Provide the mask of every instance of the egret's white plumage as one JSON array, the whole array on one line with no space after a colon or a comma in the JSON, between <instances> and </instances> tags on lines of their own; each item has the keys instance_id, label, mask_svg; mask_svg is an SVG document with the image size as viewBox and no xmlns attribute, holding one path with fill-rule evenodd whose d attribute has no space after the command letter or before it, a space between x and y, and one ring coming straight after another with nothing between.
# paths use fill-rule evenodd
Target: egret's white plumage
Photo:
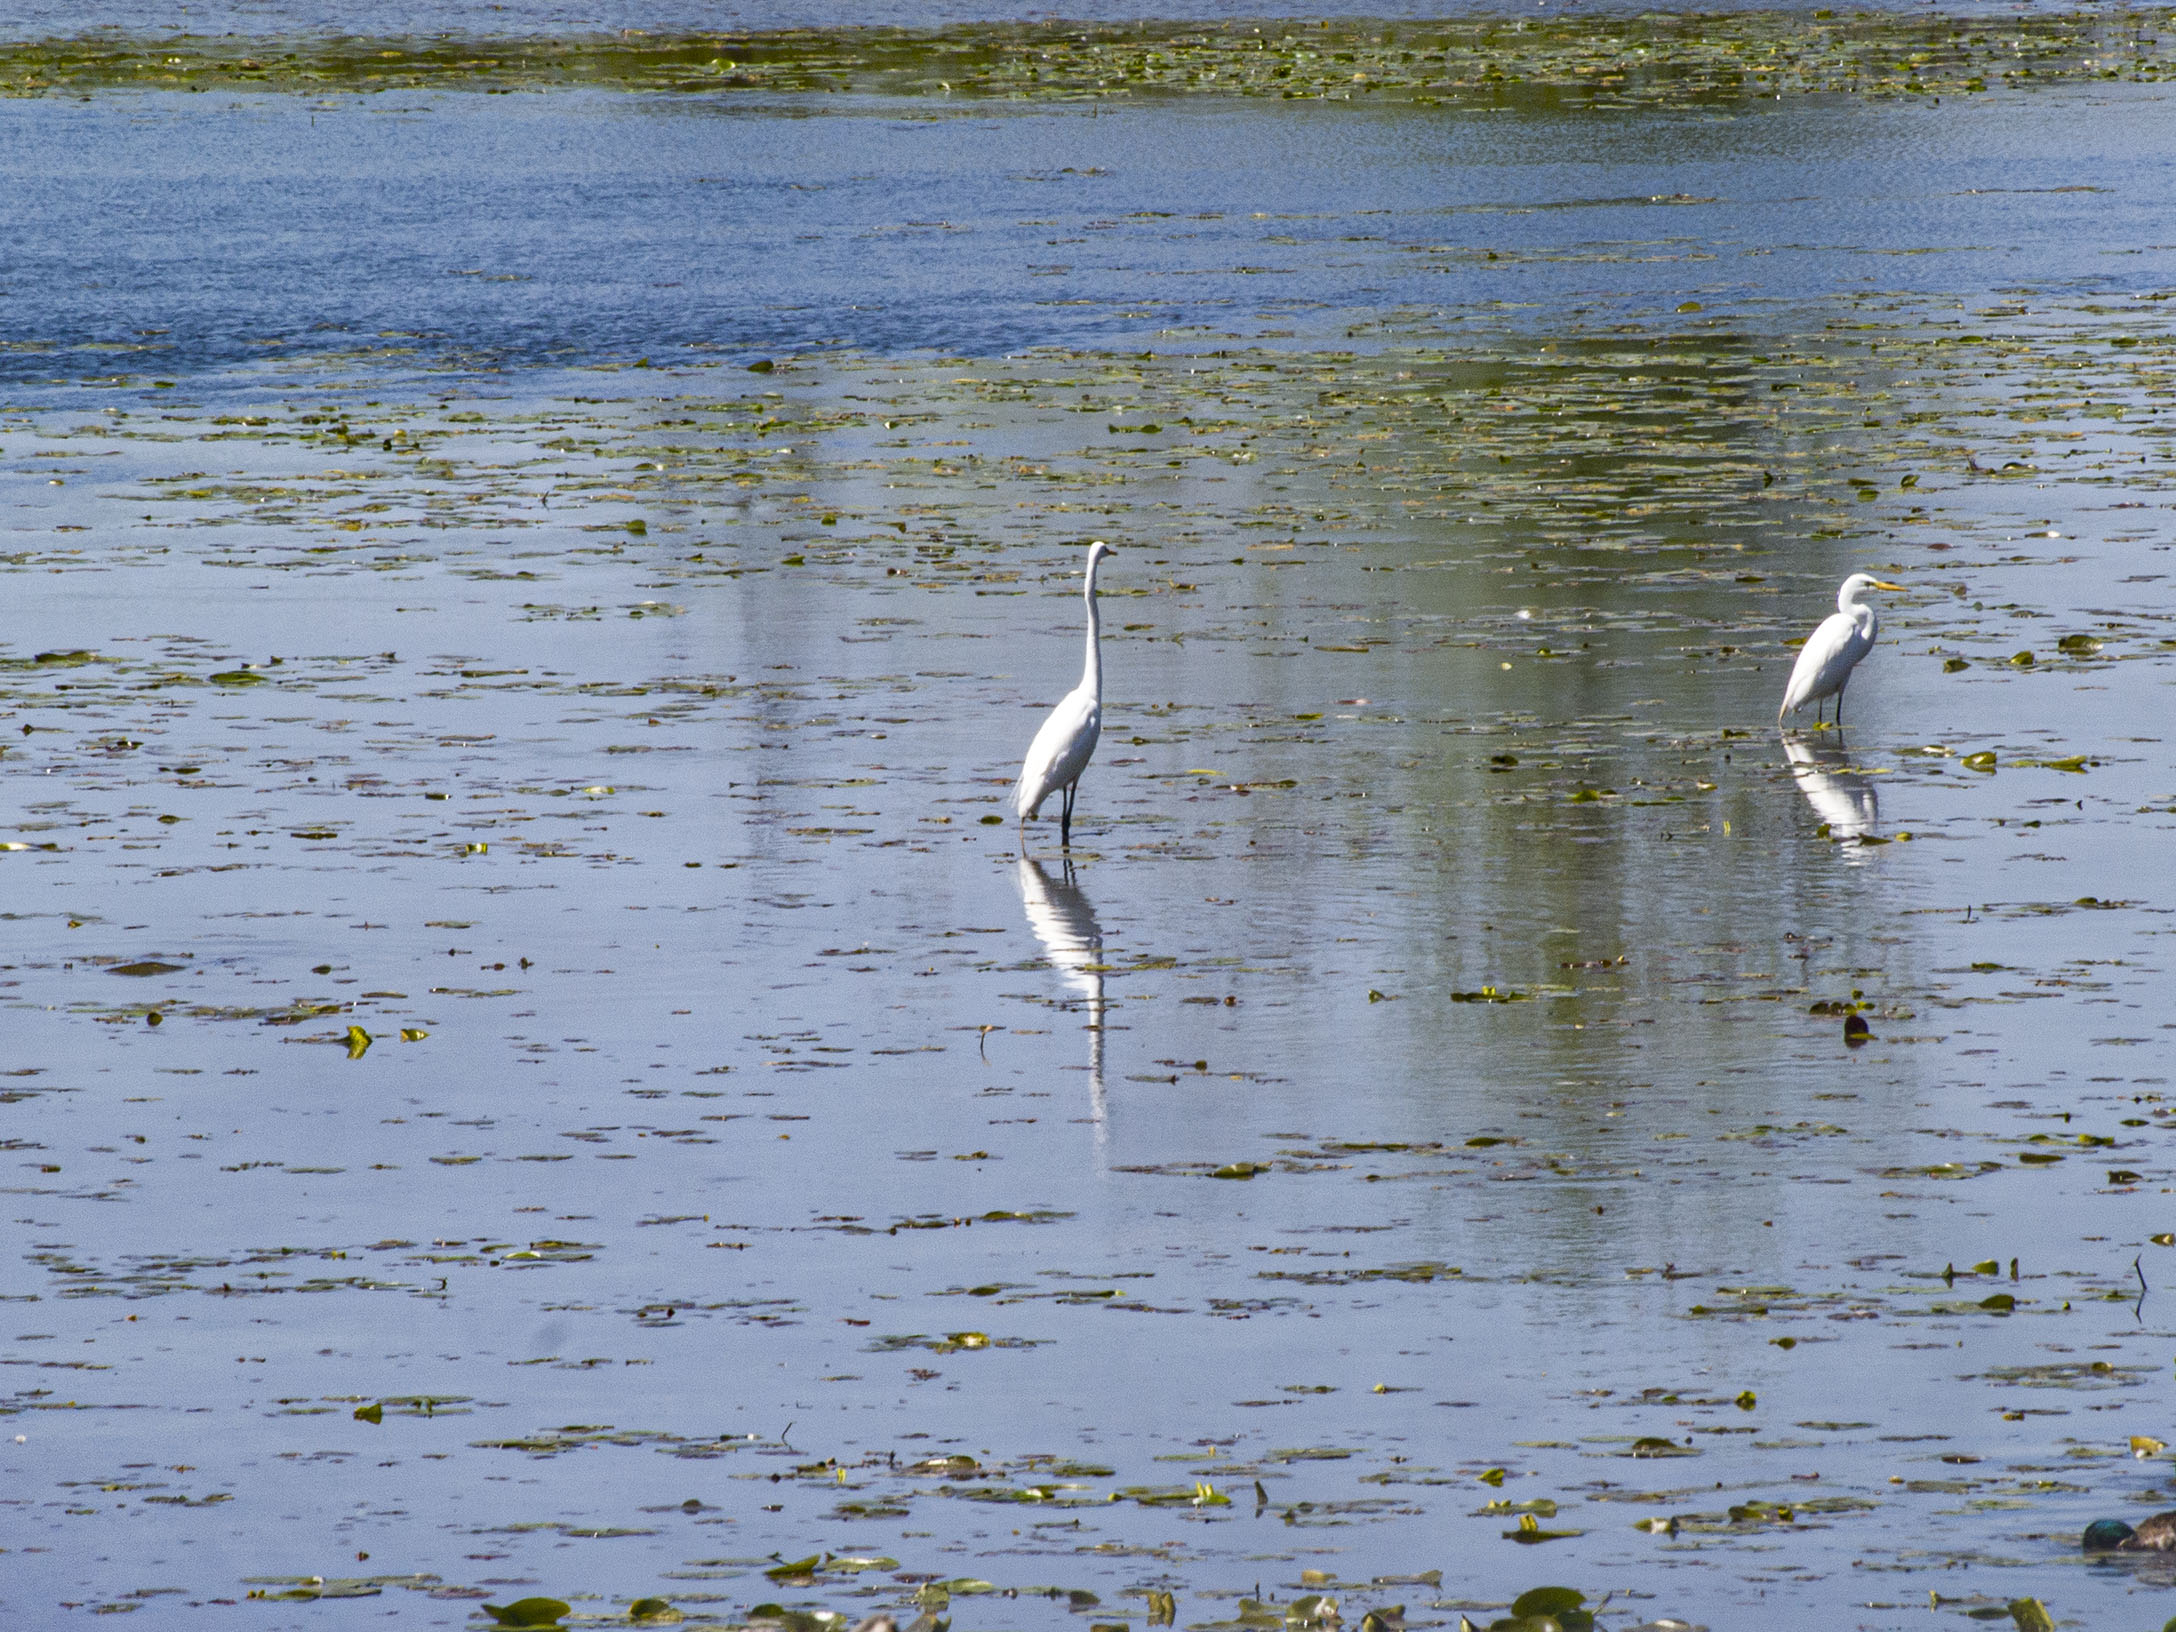
<instances>
[{"instance_id":1,"label":"egret's white plumage","mask_svg":"<svg viewBox=\"0 0 2176 1632\"><path fill-rule=\"evenodd\" d=\"M1860 598L1869 590L1901 591L1904 587L1858 572L1844 580L1837 597L1838 611L1823 621L1804 644L1795 663L1778 713L1779 720L1810 702L1815 704L1818 723L1820 700L1835 696L1839 726L1842 695L1855 666L1870 650L1878 632L1878 619L1873 608Z\"/></svg>"},{"instance_id":2,"label":"egret's white plumage","mask_svg":"<svg viewBox=\"0 0 2176 1632\"><path fill-rule=\"evenodd\" d=\"M1031 743L1012 794L1012 806L1024 832L1024 822L1036 816L1049 795L1062 789L1061 844L1069 848L1071 818L1078 781L1091 759L1100 734L1101 682L1099 623L1096 584L1099 564L1112 547L1098 539L1089 548L1083 592L1086 610L1086 652L1081 683L1053 708Z\"/></svg>"}]
</instances>

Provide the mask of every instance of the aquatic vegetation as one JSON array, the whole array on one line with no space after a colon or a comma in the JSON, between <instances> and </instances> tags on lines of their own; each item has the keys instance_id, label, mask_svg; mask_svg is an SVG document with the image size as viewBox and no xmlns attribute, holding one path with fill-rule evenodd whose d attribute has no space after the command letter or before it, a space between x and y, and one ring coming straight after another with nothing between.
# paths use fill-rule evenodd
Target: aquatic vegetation
<instances>
[{"instance_id":1,"label":"aquatic vegetation","mask_svg":"<svg viewBox=\"0 0 2176 1632\"><path fill-rule=\"evenodd\" d=\"M1435 105L1623 108L1704 104L1798 95L1943 96L2083 81L2160 81L2173 65L2158 12L2122 10L1993 17L1919 16L1886 12L1734 12L1472 18L1425 22L1250 20L1212 26L1199 23L984 23L924 29L874 27L687 34L641 32L556 38L318 36L247 38L97 36L0 42L0 94L47 97L119 90L241 90L295 94L441 90L503 93L579 87L667 95L741 93L1032 98L1243 96Z\"/></svg>"}]
</instances>

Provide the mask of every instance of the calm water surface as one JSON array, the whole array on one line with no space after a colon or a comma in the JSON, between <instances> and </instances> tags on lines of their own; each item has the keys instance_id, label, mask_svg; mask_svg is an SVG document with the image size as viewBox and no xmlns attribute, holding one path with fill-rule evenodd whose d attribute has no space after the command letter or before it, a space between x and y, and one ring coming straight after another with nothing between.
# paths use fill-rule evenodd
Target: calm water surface
<instances>
[{"instance_id":1,"label":"calm water surface","mask_svg":"<svg viewBox=\"0 0 2176 1632\"><path fill-rule=\"evenodd\" d=\"M70 103L0 102L0 169L10 228L0 258L0 380L242 369L368 349L443 363L529 368L582 358L753 357L784 347L996 353L1039 344L1141 345L1176 325L1279 327L1322 341L1388 309L1454 322L1509 305L1537 323L1668 318L1683 299L1732 302L1754 322L1766 305L1887 289L1977 299L2013 286L2132 295L2170 278L2168 91L2155 85L1925 107L1794 100L1764 113L1689 111L1645 118L1185 103L1123 108L953 108L928 100L650 101L577 92L509 97L392 95L309 104L282 98L148 95Z\"/></svg>"},{"instance_id":2,"label":"calm water surface","mask_svg":"<svg viewBox=\"0 0 2176 1632\"><path fill-rule=\"evenodd\" d=\"M2035 1595L2071 1625L2156 1625L2176 1608L2165 1575L2076 1557L2084 1522L2169 1506L2169 828L2167 128L2159 92L2115 89L1927 106L1562 122L1241 107L969 113L899 103L673 107L589 97L6 103L0 477L8 1035L0 1102L10 1160L1 1602L26 1626L100 1607L161 1625L476 1625L477 1604L549 1594L599 1625L652 1595L716 1625L935 1610L962 1630L1149 1623L1165 1590L1181 1626L1279 1626L1302 1593L1446 1627L1548 1580L1611 1596L1602 1624L1921 1626ZM993 819L1038 713L1077 672L1081 543L1105 536L1107 720L1070 863ZM1771 717L1795 639L1860 567L1903 581L1838 732L1778 739Z\"/></svg>"}]
</instances>

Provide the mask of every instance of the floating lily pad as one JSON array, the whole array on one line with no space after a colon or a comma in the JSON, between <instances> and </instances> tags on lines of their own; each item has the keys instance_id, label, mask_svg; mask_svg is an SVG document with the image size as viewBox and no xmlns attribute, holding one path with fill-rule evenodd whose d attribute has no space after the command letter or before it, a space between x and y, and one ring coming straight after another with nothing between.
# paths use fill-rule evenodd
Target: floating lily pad
<instances>
[{"instance_id":1,"label":"floating lily pad","mask_svg":"<svg viewBox=\"0 0 2176 1632\"><path fill-rule=\"evenodd\" d=\"M571 1606L565 1602L543 1597L527 1597L503 1606L485 1604L480 1607L500 1626L518 1628L556 1628L563 1618L571 1612Z\"/></svg>"}]
</instances>

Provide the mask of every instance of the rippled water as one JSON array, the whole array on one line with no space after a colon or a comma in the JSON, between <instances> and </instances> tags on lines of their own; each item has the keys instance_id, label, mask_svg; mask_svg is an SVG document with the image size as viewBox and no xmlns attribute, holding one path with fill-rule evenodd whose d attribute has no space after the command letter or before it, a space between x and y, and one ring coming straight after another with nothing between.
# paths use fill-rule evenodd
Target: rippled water
<instances>
[{"instance_id":1,"label":"rippled water","mask_svg":"<svg viewBox=\"0 0 2176 1632\"><path fill-rule=\"evenodd\" d=\"M673 108L588 95L339 105L173 98L10 104L0 469L10 1039L0 1089L19 1247L7 1276L4 1600L26 1625L93 1606L183 1625L232 1600L253 1625L464 1624L481 1603L551 1595L601 1623L651 1595L720 1625L933 1610L962 1630L1137 1623L1279 1626L1303 1593L1452 1628L1546 1580L1610 1598L1602 1624L1917 1626L2035 1596L2078 1625L2151 1623L2168 1581L2076 1555L2084 1522L2167 1506L2167 976L2170 625L2160 93L2116 87L1957 104L1587 122L1235 107L956 113L882 102ZM1079 664L1079 545L1105 536L1107 724L1067 862L995 819L1025 741ZM1837 733L1775 734L1788 649L1858 567L1903 581Z\"/></svg>"},{"instance_id":2,"label":"rippled water","mask_svg":"<svg viewBox=\"0 0 2176 1632\"><path fill-rule=\"evenodd\" d=\"M0 180L8 194L0 380L240 369L217 385L267 388L266 372L318 359L529 368L590 359L749 358L783 347L993 353L1039 344L1153 346L1187 325L1253 337L1265 324L1328 341L1387 310L1456 322L1511 307L1535 324L1669 318L1681 300L1721 301L1759 330L1804 320L1768 307L1877 289L1981 299L2010 286L2131 295L2165 275L2166 91L2129 86L1932 107L1793 102L1766 112L1691 110L1641 119L1210 102L1129 107L951 107L932 99L647 100L576 92L509 98L393 94L331 102L213 95L0 102Z\"/></svg>"}]
</instances>

